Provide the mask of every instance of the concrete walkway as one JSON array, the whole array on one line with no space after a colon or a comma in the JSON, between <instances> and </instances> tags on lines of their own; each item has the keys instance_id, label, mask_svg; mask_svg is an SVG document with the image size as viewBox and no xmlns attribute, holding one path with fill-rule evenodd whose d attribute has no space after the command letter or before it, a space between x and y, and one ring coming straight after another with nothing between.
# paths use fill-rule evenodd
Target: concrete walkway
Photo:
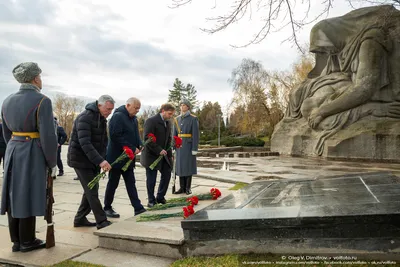
<instances>
[{"instance_id":1,"label":"concrete walkway","mask_svg":"<svg viewBox=\"0 0 400 267\"><path fill-rule=\"evenodd\" d=\"M132 253L113 251L98 248L99 241L97 236L92 233L98 230L95 227L91 228L73 228L73 219L78 208L82 195L83 190L79 181L72 180L76 176L74 170L66 166L66 155L67 147L64 146L62 152L63 161L65 170L65 175L56 179L54 183L54 198L55 196L54 213L56 246L50 249L46 249L25 253L18 252L12 254L11 249L12 244L9 237L7 216L0 216L0 237L2 241L0 244L0 263L18 264L28 266L38 266L51 265L68 259L112 266L167 266L174 261L171 259ZM109 219L114 223L111 227L118 227L118 223L128 220L134 219L134 210L130 203L126 190L125 185L122 179L117 190L113 206L116 211L122 216L118 219ZM228 190L233 184L198 178L193 179L192 191L196 194L208 192L213 187L218 187L224 195L230 194ZM145 176L145 170L139 166L135 170L138 193L143 205L146 207L147 203L147 198ZM45 239L47 225L43 217L37 217L37 237ZM104 199L104 195L107 179L100 180L100 188L99 192L101 203ZM181 197L187 195L172 195L171 190L172 186L171 182L166 198ZM92 213L87 217L91 221L95 221ZM1 172L0 183L2 184L3 178ZM181 221L175 219L177 226Z\"/></svg>"},{"instance_id":2,"label":"concrete walkway","mask_svg":"<svg viewBox=\"0 0 400 267\"><path fill-rule=\"evenodd\" d=\"M56 179L54 184L55 200L54 209L55 213L56 247L25 253L12 253L8 230L7 216L0 216L0 264L5 263L18 264L28 266L36 266L51 265L68 259L112 266L168 266L174 260L165 258L140 254L123 252L99 248L99 237L93 234L97 228L73 228L73 219L79 205L83 191L79 182L74 180L75 174L72 168L65 166L65 175ZM206 193L213 187L219 188L222 192L223 197L231 192L227 189L237 182L243 182L250 183L254 181L276 179L316 179L326 176L362 172L389 171L399 175L400 169L400 164L375 164L367 163L335 162L322 160L282 157L240 158L203 158L199 159L198 177L193 178L192 190L194 194ZM130 204L123 180L122 179L115 195L113 207L122 217L118 219L111 219L114 223L108 231L114 229L125 231L124 226L135 220L133 208ZM138 165L135 171L139 196L143 204L147 206L147 197L145 179L145 170ZM173 222L176 227L180 226L180 218L171 218L162 221L137 223L137 230L143 234L143 229L153 224L160 229L167 229ZM37 237L45 239L46 223L42 217L37 217ZM107 178L100 182L100 200L103 201ZM180 197L185 195L172 195L169 188L166 198ZM66 145L62 153L64 165L66 165ZM197 209L207 206L210 202L202 202ZM154 211L151 213L167 213L171 211ZM93 215L89 214L88 219L94 221ZM0 175L0 182L2 185L2 175ZM155 232L151 232L155 236L159 235ZM163 222L165 227L160 227ZM107 231L107 228L99 231Z\"/></svg>"}]
</instances>

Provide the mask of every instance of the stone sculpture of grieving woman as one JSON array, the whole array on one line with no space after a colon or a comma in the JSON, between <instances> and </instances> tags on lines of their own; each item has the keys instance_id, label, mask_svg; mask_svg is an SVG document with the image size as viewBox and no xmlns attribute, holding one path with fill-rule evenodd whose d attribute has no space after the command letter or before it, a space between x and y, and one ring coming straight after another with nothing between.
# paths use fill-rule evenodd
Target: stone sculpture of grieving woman
<instances>
[{"instance_id":1,"label":"stone sculpture of grieving woman","mask_svg":"<svg viewBox=\"0 0 400 267\"><path fill-rule=\"evenodd\" d=\"M316 54L316 63L314 68L309 74L309 78L291 93L283 123L289 122L304 117L308 122L310 128L321 133L315 149L316 154L321 155L323 151L323 145L325 140L345 127L368 115L383 117L400 118L400 104L398 96L400 88L391 87L391 79L389 57L393 49L393 41L388 32L394 26L388 21L382 21L376 18L389 12L399 19L400 12L391 6L383 6L359 9L340 17L324 20L315 25L311 31L310 42L310 51Z\"/></svg>"}]
</instances>

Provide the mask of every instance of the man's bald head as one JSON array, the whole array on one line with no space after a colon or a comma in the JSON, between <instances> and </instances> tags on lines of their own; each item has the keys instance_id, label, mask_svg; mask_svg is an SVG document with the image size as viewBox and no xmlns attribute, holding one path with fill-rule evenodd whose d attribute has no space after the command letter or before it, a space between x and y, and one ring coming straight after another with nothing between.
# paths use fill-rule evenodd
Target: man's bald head
<instances>
[{"instance_id":1,"label":"man's bald head","mask_svg":"<svg viewBox=\"0 0 400 267\"><path fill-rule=\"evenodd\" d=\"M141 107L141 103L139 99L134 97L130 97L126 102L126 105L125 105L130 117L132 117L136 115L139 111Z\"/></svg>"}]
</instances>

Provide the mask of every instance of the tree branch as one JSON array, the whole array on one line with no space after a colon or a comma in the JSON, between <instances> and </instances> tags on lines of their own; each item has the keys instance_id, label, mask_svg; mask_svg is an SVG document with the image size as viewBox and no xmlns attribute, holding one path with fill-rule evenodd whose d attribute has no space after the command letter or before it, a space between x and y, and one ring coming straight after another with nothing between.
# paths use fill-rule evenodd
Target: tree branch
<instances>
[{"instance_id":1,"label":"tree branch","mask_svg":"<svg viewBox=\"0 0 400 267\"><path fill-rule=\"evenodd\" d=\"M323 16L327 16L333 6L333 0L324 0L320 1L321 5L324 6L324 10L313 18L309 19L309 15L311 11L311 0L301 0L301 4L307 4L307 8L304 17L299 20L296 19L294 5L300 0L257 0L257 12L262 12L266 11L267 16L261 20L263 20L263 24L250 41L242 45L231 45L231 47L238 48L246 47L252 44L258 44L265 40L270 33L278 31L290 25L292 33L284 42L287 41L293 42L296 47L304 54L304 49L300 46L297 34L299 30L305 26L315 22ZM208 18L205 18L209 21L215 21L215 26L209 29L201 28L202 31L212 34L216 33L225 29L232 24L241 20L248 12L252 13L251 4L253 0L234 0L230 10L226 15ZM353 2L361 1L376 5L379 4L392 4L395 6L400 6L400 0L347 0L354 9ZM172 0L173 4L173 8L177 8L192 2L192 0ZM216 8L216 1L213 8ZM280 20L283 14L283 21ZM275 27L279 25L284 25L280 27Z\"/></svg>"}]
</instances>

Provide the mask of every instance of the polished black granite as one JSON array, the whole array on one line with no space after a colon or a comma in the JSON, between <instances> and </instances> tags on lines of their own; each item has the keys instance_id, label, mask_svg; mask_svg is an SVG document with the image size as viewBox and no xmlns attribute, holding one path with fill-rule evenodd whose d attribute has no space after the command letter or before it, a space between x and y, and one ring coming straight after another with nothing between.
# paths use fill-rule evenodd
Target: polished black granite
<instances>
[{"instance_id":1,"label":"polished black granite","mask_svg":"<svg viewBox=\"0 0 400 267\"><path fill-rule=\"evenodd\" d=\"M388 172L377 172L375 173L353 173L348 175L331 177L320 179L294 180L256 182L220 200L182 221L185 239L190 240L208 240L231 239L247 240L269 238L355 238L400 237L400 178Z\"/></svg>"}]
</instances>

